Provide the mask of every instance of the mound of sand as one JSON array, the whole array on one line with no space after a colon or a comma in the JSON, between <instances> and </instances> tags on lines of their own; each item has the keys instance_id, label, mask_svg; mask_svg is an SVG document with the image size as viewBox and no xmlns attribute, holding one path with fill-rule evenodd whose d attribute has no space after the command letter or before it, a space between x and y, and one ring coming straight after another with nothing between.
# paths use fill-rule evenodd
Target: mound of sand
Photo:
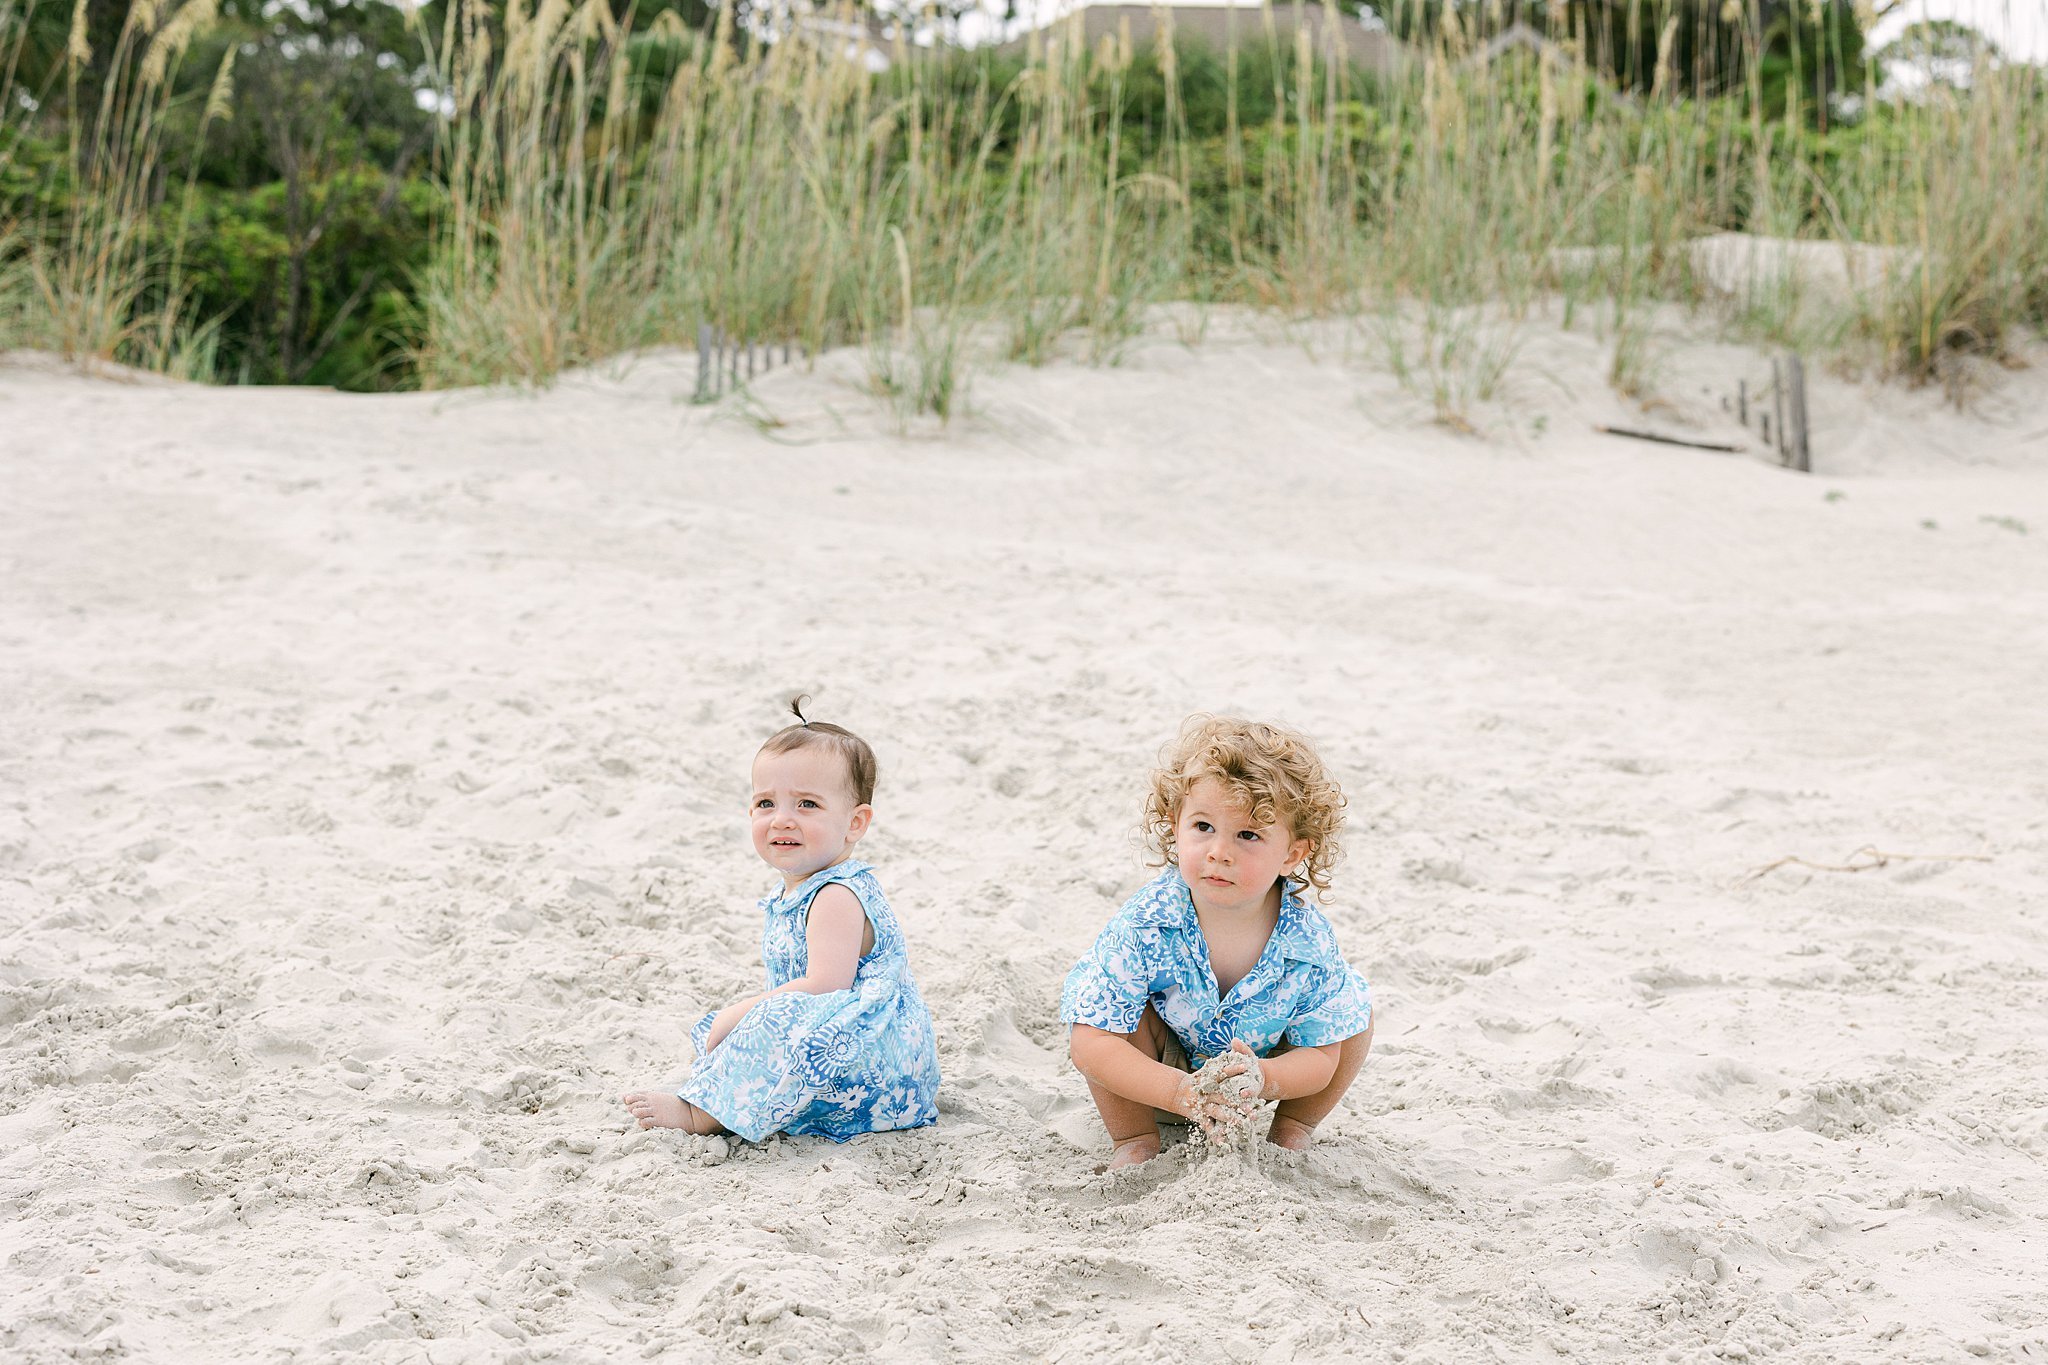
<instances>
[{"instance_id":1,"label":"mound of sand","mask_svg":"<svg viewBox=\"0 0 2048 1365\"><path fill-rule=\"evenodd\" d=\"M1062 364L983 377L952 430L898 432L861 391L858 354L760 380L750 404L689 408L689 365L666 356L531 396L215 391L0 369L0 1355L11 1361L606 1362L635 1359L2002 1359L2048 1348L2039 1266L2048 1237L2048 1060L2041 1037L2048 746L2039 717L2048 603L2048 386L2022 372L1967 417L1924 395L1811 379L1817 475L1592 434L1596 420L1729 434L1715 395L1760 359L1736 348L1666 340L1658 411L1623 410L1596 337L1532 329L1507 396L1461 438L1338 332L1304 350L1220 321L1197 352L1158 339L1112 370ZM1061 975L1144 873L1132 835L1147 760L1195 708L1274 716L1319 736L1353 803L1331 916L1379 1007L1375 1055L1311 1153L1225 1163L1186 1144L1116 1180L1056 1017ZM901 915L942 1035L942 1122L845 1146L629 1132L616 1093L680 1070L687 1021L754 982L762 873L743 836L746 759L796 689L876 742L883 771L870 855ZM1774 859L1834 863L1861 846L1918 856L1849 874Z\"/></svg>"},{"instance_id":2,"label":"mound of sand","mask_svg":"<svg viewBox=\"0 0 2048 1365\"><path fill-rule=\"evenodd\" d=\"M1697 237L1684 244L1693 272L1710 291L1742 301L1759 295L1821 301L1837 307L1851 306L1859 295L1899 280L1918 262L1918 252L1866 243L1794 239L1724 231ZM1622 262L1620 246L1555 248L1548 256L1554 270L1566 275L1610 268Z\"/></svg>"}]
</instances>

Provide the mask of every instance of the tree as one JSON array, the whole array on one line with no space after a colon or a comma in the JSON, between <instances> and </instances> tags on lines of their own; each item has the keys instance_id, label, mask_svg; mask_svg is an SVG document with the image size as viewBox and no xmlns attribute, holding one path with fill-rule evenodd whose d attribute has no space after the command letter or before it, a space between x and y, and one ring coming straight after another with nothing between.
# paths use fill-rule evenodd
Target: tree
<instances>
[{"instance_id":1,"label":"tree","mask_svg":"<svg viewBox=\"0 0 2048 1365\"><path fill-rule=\"evenodd\" d=\"M1965 23L1950 19L1928 19L1908 25L1895 40L1877 53L1877 60L1890 71L1917 86L1942 86L1952 89L1968 88L1980 62L1993 66L2003 64L2004 56L1997 44L1985 34Z\"/></svg>"},{"instance_id":2,"label":"tree","mask_svg":"<svg viewBox=\"0 0 2048 1365\"><path fill-rule=\"evenodd\" d=\"M1833 94L1860 83L1865 61L1863 32L1853 0L1353 0L1358 9L1370 11L1406 41L1430 44L1453 28L1471 48L1518 24L1556 43L1571 45L1593 69L1625 89L1648 93L1662 80L1664 91L1699 98L1739 91L1755 76L1770 112L1781 113L1796 92L1823 122Z\"/></svg>"},{"instance_id":3,"label":"tree","mask_svg":"<svg viewBox=\"0 0 2048 1365\"><path fill-rule=\"evenodd\" d=\"M386 0L221 0L221 26L211 45L223 54L233 46L234 116L209 141L198 168L205 183L236 192L208 208L217 228L249 229L239 238L250 260L214 259L239 289L208 301L227 308L246 349L238 359L256 376L280 382L305 382L351 332L380 291L406 283L397 276L411 265L406 244L390 235L411 216L401 210L408 177L430 144L436 124L417 96L425 84L423 50L401 7Z\"/></svg>"}]
</instances>

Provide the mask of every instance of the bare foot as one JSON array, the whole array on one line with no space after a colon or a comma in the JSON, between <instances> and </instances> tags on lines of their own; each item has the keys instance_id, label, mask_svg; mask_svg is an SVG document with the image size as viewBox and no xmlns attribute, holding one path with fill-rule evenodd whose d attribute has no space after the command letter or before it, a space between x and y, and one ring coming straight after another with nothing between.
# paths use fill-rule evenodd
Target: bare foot
<instances>
[{"instance_id":1,"label":"bare foot","mask_svg":"<svg viewBox=\"0 0 2048 1365\"><path fill-rule=\"evenodd\" d=\"M625 1094L620 1098L643 1130L659 1127L678 1128L700 1135L720 1131L722 1127L711 1116L670 1092L636 1091Z\"/></svg>"},{"instance_id":2,"label":"bare foot","mask_svg":"<svg viewBox=\"0 0 2048 1365\"><path fill-rule=\"evenodd\" d=\"M1113 1153L1106 1169L1115 1170L1143 1163L1159 1155L1161 1148L1161 1137L1156 1132L1115 1142Z\"/></svg>"},{"instance_id":3,"label":"bare foot","mask_svg":"<svg viewBox=\"0 0 2048 1365\"><path fill-rule=\"evenodd\" d=\"M1267 1141L1288 1150L1303 1151L1311 1145L1314 1129L1291 1118L1275 1115L1267 1135Z\"/></svg>"}]
</instances>

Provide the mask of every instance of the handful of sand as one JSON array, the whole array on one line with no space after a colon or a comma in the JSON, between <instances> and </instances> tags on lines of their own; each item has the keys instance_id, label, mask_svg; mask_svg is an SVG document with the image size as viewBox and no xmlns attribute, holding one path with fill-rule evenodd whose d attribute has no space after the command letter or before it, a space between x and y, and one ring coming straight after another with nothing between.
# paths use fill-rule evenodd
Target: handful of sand
<instances>
[{"instance_id":1,"label":"handful of sand","mask_svg":"<svg viewBox=\"0 0 2048 1365\"><path fill-rule=\"evenodd\" d=\"M1210 1058L1193 1073L1193 1091L1203 1103L1204 1121L1198 1124L1206 1142L1217 1151L1242 1152L1250 1149L1256 1140L1255 1129L1263 1083L1262 1071L1257 1056L1230 1050Z\"/></svg>"}]
</instances>

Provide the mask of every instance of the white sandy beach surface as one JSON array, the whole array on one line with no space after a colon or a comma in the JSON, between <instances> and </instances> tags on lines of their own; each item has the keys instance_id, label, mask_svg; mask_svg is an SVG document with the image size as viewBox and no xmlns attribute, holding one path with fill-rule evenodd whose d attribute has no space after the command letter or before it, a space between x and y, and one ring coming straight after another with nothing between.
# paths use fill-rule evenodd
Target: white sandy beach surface
<instances>
[{"instance_id":1,"label":"white sandy beach surface","mask_svg":"<svg viewBox=\"0 0 2048 1365\"><path fill-rule=\"evenodd\" d=\"M857 350L757 379L749 399L691 407L693 357L649 356L528 394L397 395L199 389L10 361L0 373L0 1357L10 1362L610 1362L624 1360L2028 1360L2048 1357L2048 737L2048 375L1993 375L1961 414L1937 394L1813 376L1814 476L1772 468L1718 402L1768 366L1754 351L1667 335L1650 412L1606 388L1609 346L1587 332L1532 328L1507 392L1454 432L1341 329L1282 338L1221 317L1195 350L1162 329L1112 369L1064 363L977 376L966 416L902 431L864 389ZM1379 1038L1361 1082L1306 1156L1208 1157L1192 1143L1116 1178L1056 1017L1062 974L1146 871L1133 834L1147 762L1191 709L1239 709L1316 735L1353 801L1330 917L1376 993ZM687 1023L755 982L761 867L743 834L747 761L797 690L880 750L878 821L868 842L942 1031L941 1121L907 1135L744 1144L628 1129L617 1093L684 1073ZM1750 444L1731 456L1597 435L1597 421Z\"/></svg>"}]
</instances>

